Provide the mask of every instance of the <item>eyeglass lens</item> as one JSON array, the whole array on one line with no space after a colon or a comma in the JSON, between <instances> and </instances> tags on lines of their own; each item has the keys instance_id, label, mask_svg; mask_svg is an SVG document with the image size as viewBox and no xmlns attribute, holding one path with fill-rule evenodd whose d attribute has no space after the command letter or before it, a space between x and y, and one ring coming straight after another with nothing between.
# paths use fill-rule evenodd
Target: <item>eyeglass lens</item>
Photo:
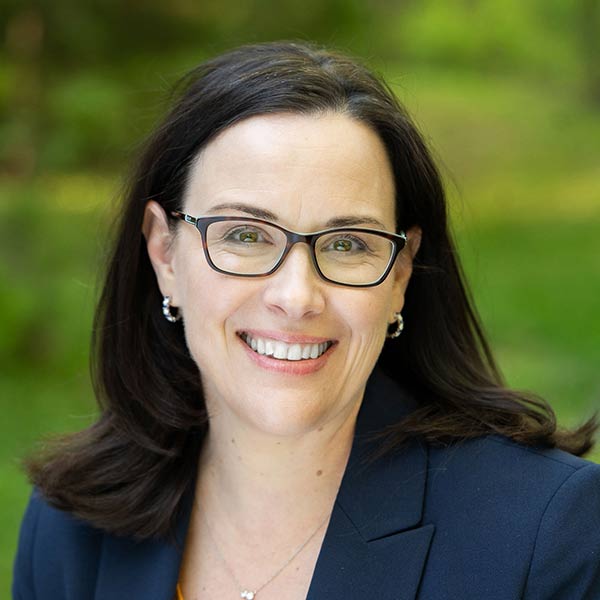
<instances>
[{"instance_id":1,"label":"eyeglass lens","mask_svg":"<svg viewBox=\"0 0 600 600\"><path fill-rule=\"evenodd\" d=\"M286 249L287 238L284 232L267 224L259 224L240 220L238 221L222 221L211 223L206 230L206 243L209 256L216 267L231 274L252 275L262 275L272 270L278 263ZM314 248L316 261L323 275L329 279L341 283L363 285L377 281L385 272L389 265L393 252L394 246L392 241L375 233L337 230L319 235Z\"/></svg>"}]
</instances>

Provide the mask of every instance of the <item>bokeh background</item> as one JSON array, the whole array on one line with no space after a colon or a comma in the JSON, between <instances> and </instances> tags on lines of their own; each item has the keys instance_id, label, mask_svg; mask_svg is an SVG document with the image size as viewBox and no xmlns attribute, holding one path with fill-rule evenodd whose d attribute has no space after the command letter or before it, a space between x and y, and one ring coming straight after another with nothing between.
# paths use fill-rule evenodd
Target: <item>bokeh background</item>
<instances>
[{"instance_id":1,"label":"bokeh background","mask_svg":"<svg viewBox=\"0 0 600 600\"><path fill-rule=\"evenodd\" d=\"M283 39L308 39L339 48L360 57L386 77L415 118L437 156L447 182L455 231L479 309L509 384L537 392L551 401L564 425L574 425L600 406L600 5L597 0L370 0L233 1L229 0L106 0L97 2L0 0L0 597L7 597L19 522L30 489L18 463L43 435L82 428L96 413L86 366L93 308L111 219L118 207L121 180L138 145L163 111L170 86L200 60L241 43Z\"/></svg>"}]
</instances>

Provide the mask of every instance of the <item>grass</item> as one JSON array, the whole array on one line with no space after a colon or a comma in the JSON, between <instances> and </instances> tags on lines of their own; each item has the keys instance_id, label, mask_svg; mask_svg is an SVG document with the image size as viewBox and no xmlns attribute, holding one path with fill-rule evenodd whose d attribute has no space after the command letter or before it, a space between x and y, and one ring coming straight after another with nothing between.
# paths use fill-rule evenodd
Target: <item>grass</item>
<instances>
[{"instance_id":1,"label":"grass","mask_svg":"<svg viewBox=\"0 0 600 600\"><path fill-rule=\"evenodd\" d=\"M564 425L574 425L600 406L600 320L597 316L597 299L600 294L600 166L600 115L579 102L574 92L520 80L466 76L459 73L421 71L416 75L392 78L443 163L443 171L447 180L456 235L480 312L509 384L539 393L551 402ZM117 187L114 179L87 174L48 174L22 185L7 183L0 191L0 240L8 261L0 266L1 358L6 370L0 382L0 404L4 417L0 425L0 596L7 595L19 521L30 489L17 463L41 436L54 432L78 429L92 421L95 408L87 374L88 341L95 295L95 276L103 246L104 230ZM600 463L600 451L591 456Z\"/></svg>"}]
</instances>

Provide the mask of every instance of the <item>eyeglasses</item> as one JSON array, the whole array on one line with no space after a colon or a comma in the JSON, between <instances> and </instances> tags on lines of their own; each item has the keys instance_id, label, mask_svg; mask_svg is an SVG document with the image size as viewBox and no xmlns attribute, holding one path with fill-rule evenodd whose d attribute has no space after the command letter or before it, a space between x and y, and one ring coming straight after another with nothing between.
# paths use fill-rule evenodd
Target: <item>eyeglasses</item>
<instances>
[{"instance_id":1,"label":"eyeglasses","mask_svg":"<svg viewBox=\"0 0 600 600\"><path fill-rule=\"evenodd\" d=\"M291 231L271 222L256 218L245 218L225 216L195 217L173 210L171 215L195 226L201 234L204 252L208 264L217 272L244 277L257 277L270 275L279 268L295 244L304 243L309 246L313 263L320 276L328 282L355 287L371 287L382 283L389 273L398 254L405 246L407 239L405 232L396 233L356 227L327 229L308 234Z\"/></svg>"}]
</instances>

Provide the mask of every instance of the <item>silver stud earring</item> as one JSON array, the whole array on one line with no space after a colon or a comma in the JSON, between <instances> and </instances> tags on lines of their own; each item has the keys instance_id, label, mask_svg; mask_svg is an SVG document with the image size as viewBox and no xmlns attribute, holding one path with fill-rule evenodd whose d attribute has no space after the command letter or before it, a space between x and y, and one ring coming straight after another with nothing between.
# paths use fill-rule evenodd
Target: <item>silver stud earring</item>
<instances>
[{"instance_id":1,"label":"silver stud earring","mask_svg":"<svg viewBox=\"0 0 600 600\"><path fill-rule=\"evenodd\" d=\"M404 321L402 316L400 312L396 312L395 315L395 321L390 324L391 326L395 325L395 329L387 332L386 337L390 339L394 339L400 336L403 330L404 326Z\"/></svg>"},{"instance_id":2,"label":"silver stud earring","mask_svg":"<svg viewBox=\"0 0 600 600\"><path fill-rule=\"evenodd\" d=\"M171 304L171 296L163 296L162 309L163 314L166 320L172 323L174 323L180 319L180 313L173 314Z\"/></svg>"}]
</instances>

